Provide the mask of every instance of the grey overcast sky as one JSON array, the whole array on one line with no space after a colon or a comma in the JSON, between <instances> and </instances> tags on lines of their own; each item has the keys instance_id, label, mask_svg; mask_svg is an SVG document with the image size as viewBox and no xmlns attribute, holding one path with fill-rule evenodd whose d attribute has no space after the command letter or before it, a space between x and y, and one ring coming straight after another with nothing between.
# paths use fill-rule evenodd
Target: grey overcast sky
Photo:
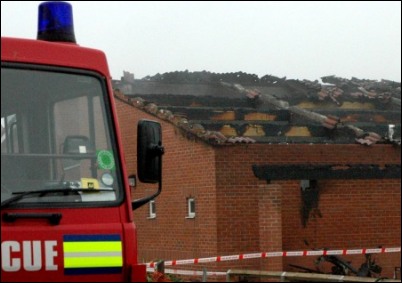
<instances>
[{"instance_id":1,"label":"grey overcast sky","mask_svg":"<svg viewBox=\"0 0 402 283\"><path fill-rule=\"evenodd\" d=\"M377 80L386 79L401 82L401 1L390 2L384 1L339 2L227 1L200 2L196 1L137 2L113 1L69 1L73 7L76 38L79 45L100 49L106 53L113 78L119 79L124 71L131 71L137 78L173 71L207 71L219 73L240 71L256 74L260 77L267 74L282 77L314 80L327 75L334 75L346 78L372 79ZM36 38L37 12L40 1L1 1L1 36Z\"/></svg>"}]
</instances>

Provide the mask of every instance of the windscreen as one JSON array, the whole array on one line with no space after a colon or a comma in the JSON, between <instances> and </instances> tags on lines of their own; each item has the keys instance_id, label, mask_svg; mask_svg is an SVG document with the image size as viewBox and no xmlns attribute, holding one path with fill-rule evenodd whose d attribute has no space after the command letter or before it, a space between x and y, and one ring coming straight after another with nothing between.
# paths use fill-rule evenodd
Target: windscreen
<instances>
[{"instance_id":1,"label":"windscreen","mask_svg":"<svg viewBox=\"0 0 402 283\"><path fill-rule=\"evenodd\" d=\"M1 202L21 194L27 195L11 205L24 206L41 205L51 206L70 205L100 205L117 203L122 197L121 181L116 173L118 169L118 156L113 136L112 123L105 82L101 77L89 72L77 72L67 69L49 69L35 66L7 65L2 63L1 74ZM34 193L40 190L44 193Z\"/></svg>"}]
</instances>

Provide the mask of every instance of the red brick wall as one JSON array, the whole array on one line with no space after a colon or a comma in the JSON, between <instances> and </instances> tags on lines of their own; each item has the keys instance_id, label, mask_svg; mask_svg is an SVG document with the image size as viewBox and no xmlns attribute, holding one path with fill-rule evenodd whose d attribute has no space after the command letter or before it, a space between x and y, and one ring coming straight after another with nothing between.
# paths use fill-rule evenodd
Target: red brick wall
<instances>
[{"instance_id":1,"label":"red brick wall","mask_svg":"<svg viewBox=\"0 0 402 283\"><path fill-rule=\"evenodd\" d=\"M133 213L138 230L139 259L145 261L159 259L181 259L266 251L305 250L304 240L308 241L311 247L327 247L335 249L352 248L369 248L381 245L388 247L399 247L401 243L400 217L401 213L400 179L370 180L318 180L320 191L319 210L323 217L311 218L303 229L300 215L301 203L300 180L274 181L270 184L256 178L252 171L252 164L333 163L342 164L400 164L400 149L389 145L376 145L369 147L358 145L275 145L261 144L212 147L203 142L187 139L181 131L168 122L162 121L163 140L166 151L163 163L163 192L156 200L157 219L148 219L148 205ZM117 105L123 136L124 149L130 174L136 174L136 125L139 118L158 119L118 100ZM222 270L239 267L270 270L290 270L288 263L294 263L312 267L315 257L301 258L281 258L222 263L207 266ZM394 266L400 266L400 253L375 256L384 270L383 275L392 276ZM196 201L196 219L186 219L186 197L194 197ZM133 195L136 199L157 189L155 185L138 184ZM364 256L347 257L358 268L363 261Z\"/></svg>"},{"instance_id":2,"label":"red brick wall","mask_svg":"<svg viewBox=\"0 0 402 283\"><path fill-rule=\"evenodd\" d=\"M160 259L182 259L217 255L217 250L215 180L215 156L214 149L202 142L187 139L181 131L168 122L160 121L162 125L162 138L166 153L163 157L163 190L160 196L155 200L157 219L148 219L150 206L146 205L134 212L134 220L138 228L139 259L146 261ZM139 119L159 120L154 117L120 101L117 101L119 120L123 135L123 142L129 174L136 174L136 129ZM136 199L143 196L152 194L158 187L154 184L138 184L132 197ZM187 200L190 196L196 199L196 218L187 220Z\"/></svg>"},{"instance_id":3,"label":"red brick wall","mask_svg":"<svg viewBox=\"0 0 402 283\"><path fill-rule=\"evenodd\" d=\"M334 249L352 248L368 248L381 246L388 247L400 247L401 243L400 217L401 209L400 180L386 180L353 180L341 181L327 180L319 182L320 194L319 209L323 217L310 218L305 229L301 226L299 209L301 205L300 190L297 185L290 184L284 188L292 197L284 203L283 223L288 223L283 226L284 242L284 250L303 249L303 240L307 240L312 248L326 247ZM377 255L377 263L383 267L383 275L391 276L395 266L400 266L400 253L395 254ZM352 262L352 265L358 268L364 260L364 255L345 257ZM303 265L313 267L314 257L302 261ZM286 263L300 264L301 260L289 259Z\"/></svg>"},{"instance_id":4,"label":"red brick wall","mask_svg":"<svg viewBox=\"0 0 402 283\"><path fill-rule=\"evenodd\" d=\"M400 149L387 145L377 145L370 147L358 145L265 145L264 144L217 148L218 235L219 243L218 249L223 253L231 253L237 250L242 252L293 250L306 250L304 240L309 241L311 248L326 247L335 249L354 248L369 248L381 245L387 247L400 247L401 243L400 215L401 211L400 179L370 180L324 180L318 181L320 192L319 209L323 218L311 218L303 229L300 211L301 204L300 180L274 181L269 185L257 180L252 171L252 164L328 163L345 164L400 164ZM282 261L270 259L262 260L262 268L273 269L288 269L289 262L311 267L315 257L307 258L287 258ZM392 276L393 268L400 265L400 253L376 256L386 276ZM364 255L348 257L357 268L364 260ZM232 234L228 228L233 226Z\"/></svg>"}]
</instances>

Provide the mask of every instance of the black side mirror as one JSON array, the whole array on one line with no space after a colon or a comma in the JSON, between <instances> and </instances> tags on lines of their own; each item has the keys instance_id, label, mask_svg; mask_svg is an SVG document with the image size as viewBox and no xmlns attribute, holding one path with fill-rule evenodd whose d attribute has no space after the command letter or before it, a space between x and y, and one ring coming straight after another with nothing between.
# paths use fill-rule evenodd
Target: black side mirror
<instances>
[{"instance_id":1,"label":"black side mirror","mask_svg":"<svg viewBox=\"0 0 402 283\"><path fill-rule=\"evenodd\" d=\"M137 209L155 198L161 193L162 187L162 156L164 153L164 148L162 145L161 126L158 122L147 120L142 120L138 123L137 144L137 167L138 177L141 182L148 183L159 183L158 191L152 195L144 198L133 201L132 206L133 210Z\"/></svg>"},{"instance_id":2,"label":"black side mirror","mask_svg":"<svg viewBox=\"0 0 402 283\"><path fill-rule=\"evenodd\" d=\"M161 135L161 125L157 122L146 120L141 120L138 124L137 149L137 154L138 176L140 181L146 183L155 183L159 182L161 178L160 174L161 163L161 157L165 151L162 146Z\"/></svg>"}]
</instances>

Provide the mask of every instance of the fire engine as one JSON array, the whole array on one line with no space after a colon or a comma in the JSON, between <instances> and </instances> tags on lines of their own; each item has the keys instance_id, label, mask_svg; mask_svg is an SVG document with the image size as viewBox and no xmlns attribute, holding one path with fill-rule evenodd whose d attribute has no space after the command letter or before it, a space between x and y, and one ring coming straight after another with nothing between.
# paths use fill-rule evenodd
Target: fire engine
<instances>
[{"instance_id":1,"label":"fire engine","mask_svg":"<svg viewBox=\"0 0 402 283\"><path fill-rule=\"evenodd\" d=\"M105 54L98 50L82 47L76 43L73 24L72 7L68 2L54 2L40 3L37 40L1 37L1 281L26 281L95 282L146 281L146 267L138 261L136 229L133 219L133 211L158 196L161 191L162 156L164 149L161 142L161 125L155 121L141 120L137 127L138 180L147 183L159 183L157 190L154 194L135 200L131 199L129 181L123 154L109 71Z\"/></svg>"}]
</instances>

